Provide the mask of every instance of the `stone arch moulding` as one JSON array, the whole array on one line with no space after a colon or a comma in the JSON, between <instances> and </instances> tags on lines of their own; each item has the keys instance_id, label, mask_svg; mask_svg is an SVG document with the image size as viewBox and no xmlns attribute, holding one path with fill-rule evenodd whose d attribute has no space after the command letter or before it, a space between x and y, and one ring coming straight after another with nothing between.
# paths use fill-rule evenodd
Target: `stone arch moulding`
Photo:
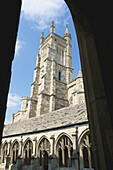
<instances>
[{"instance_id":1,"label":"stone arch moulding","mask_svg":"<svg viewBox=\"0 0 113 170\"><path fill-rule=\"evenodd\" d=\"M79 146L81 141L83 137L86 133L90 133L90 129L88 128L86 128L80 135L78 139L78 146Z\"/></svg>"},{"instance_id":2,"label":"stone arch moulding","mask_svg":"<svg viewBox=\"0 0 113 170\"><path fill-rule=\"evenodd\" d=\"M41 137L40 138L37 142L36 151L36 153L39 157L39 150L40 142L44 139L48 140L50 147L51 149L51 144L49 138L46 136L44 135Z\"/></svg>"},{"instance_id":3,"label":"stone arch moulding","mask_svg":"<svg viewBox=\"0 0 113 170\"><path fill-rule=\"evenodd\" d=\"M18 142L19 145L19 141L20 140L16 139L12 142L12 148L13 146L16 142Z\"/></svg>"},{"instance_id":4,"label":"stone arch moulding","mask_svg":"<svg viewBox=\"0 0 113 170\"><path fill-rule=\"evenodd\" d=\"M8 141L6 139L4 143L2 143L2 150L7 142L8 145Z\"/></svg>"},{"instance_id":5,"label":"stone arch moulding","mask_svg":"<svg viewBox=\"0 0 113 170\"><path fill-rule=\"evenodd\" d=\"M31 141L33 145L33 142L31 138L29 137L26 139L25 140L23 143L23 150L25 146L28 141Z\"/></svg>"},{"instance_id":6,"label":"stone arch moulding","mask_svg":"<svg viewBox=\"0 0 113 170\"><path fill-rule=\"evenodd\" d=\"M40 143L44 138L48 140L50 144L50 141L48 137L44 135L41 137L40 138L37 142L37 146L38 148Z\"/></svg>"},{"instance_id":7,"label":"stone arch moulding","mask_svg":"<svg viewBox=\"0 0 113 170\"><path fill-rule=\"evenodd\" d=\"M62 132L63 133L59 134L55 141L54 150L55 155L56 153L56 148L57 150L56 146L57 148L57 144L59 140L62 136L64 136L68 137L71 141L73 145L73 142L72 137L67 134L68 133Z\"/></svg>"}]
</instances>

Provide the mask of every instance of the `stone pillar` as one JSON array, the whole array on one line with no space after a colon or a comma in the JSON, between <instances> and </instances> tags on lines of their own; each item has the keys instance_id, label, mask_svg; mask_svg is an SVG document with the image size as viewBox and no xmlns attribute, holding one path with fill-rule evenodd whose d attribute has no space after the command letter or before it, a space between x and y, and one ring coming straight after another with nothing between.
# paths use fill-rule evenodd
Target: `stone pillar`
<instances>
[{"instance_id":1,"label":"stone pillar","mask_svg":"<svg viewBox=\"0 0 113 170\"><path fill-rule=\"evenodd\" d=\"M11 155L10 154L11 143L11 139L8 143L8 151L7 155Z\"/></svg>"},{"instance_id":2,"label":"stone pillar","mask_svg":"<svg viewBox=\"0 0 113 170\"><path fill-rule=\"evenodd\" d=\"M72 161L72 167L76 169L76 170L80 170L80 166L79 157L79 153L78 140L78 127L74 127L76 128L76 131L73 135L72 133L73 139L73 148L72 159L71 157Z\"/></svg>"},{"instance_id":3,"label":"stone pillar","mask_svg":"<svg viewBox=\"0 0 113 170\"><path fill-rule=\"evenodd\" d=\"M32 156L35 157L36 155L36 143L37 139L36 136L33 140L33 152Z\"/></svg>"},{"instance_id":4,"label":"stone pillar","mask_svg":"<svg viewBox=\"0 0 113 170\"><path fill-rule=\"evenodd\" d=\"M53 134L50 138L52 140L51 145L51 153L49 154L54 155L54 145L55 139Z\"/></svg>"},{"instance_id":5,"label":"stone pillar","mask_svg":"<svg viewBox=\"0 0 113 170\"><path fill-rule=\"evenodd\" d=\"M23 140L22 138L19 142L19 157L22 157L22 150Z\"/></svg>"},{"instance_id":6,"label":"stone pillar","mask_svg":"<svg viewBox=\"0 0 113 170\"><path fill-rule=\"evenodd\" d=\"M52 140L51 143L51 153L49 157L49 166L48 164L49 170L53 170L56 169L57 166L57 162L56 155L54 155L54 147L55 139L53 134L50 138Z\"/></svg>"}]
</instances>

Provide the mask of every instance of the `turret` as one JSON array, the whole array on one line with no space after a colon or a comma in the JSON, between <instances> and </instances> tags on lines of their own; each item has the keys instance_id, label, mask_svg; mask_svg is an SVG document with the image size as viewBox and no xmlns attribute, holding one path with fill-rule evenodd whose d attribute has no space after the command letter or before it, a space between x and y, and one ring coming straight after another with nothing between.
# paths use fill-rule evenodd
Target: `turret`
<instances>
[{"instance_id":1,"label":"turret","mask_svg":"<svg viewBox=\"0 0 113 170\"><path fill-rule=\"evenodd\" d=\"M40 44L43 42L44 38L44 33L43 31L40 39Z\"/></svg>"},{"instance_id":2,"label":"turret","mask_svg":"<svg viewBox=\"0 0 113 170\"><path fill-rule=\"evenodd\" d=\"M68 26L66 26L65 34L64 35L64 39L66 39L66 66L68 67L72 67L71 59L72 61L71 56L71 34L69 33Z\"/></svg>"},{"instance_id":3,"label":"turret","mask_svg":"<svg viewBox=\"0 0 113 170\"><path fill-rule=\"evenodd\" d=\"M52 21L50 29L50 33L55 33L55 28L54 21Z\"/></svg>"},{"instance_id":4,"label":"turret","mask_svg":"<svg viewBox=\"0 0 113 170\"><path fill-rule=\"evenodd\" d=\"M66 76L67 84L71 82L73 79L73 72L72 63L71 48L71 34L69 33L68 26L66 26L65 35L64 33L64 38L66 41L66 59L65 64L67 68L66 71Z\"/></svg>"}]
</instances>

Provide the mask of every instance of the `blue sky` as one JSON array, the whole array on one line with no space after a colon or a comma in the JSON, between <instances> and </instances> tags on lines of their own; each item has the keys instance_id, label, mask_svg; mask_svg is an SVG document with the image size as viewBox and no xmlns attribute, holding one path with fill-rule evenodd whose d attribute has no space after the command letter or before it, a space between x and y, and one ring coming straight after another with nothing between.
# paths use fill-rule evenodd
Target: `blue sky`
<instances>
[{"instance_id":1,"label":"blue sky","mask_svg":"<svg viewBox=\"0 0 113 170\"><path fill-rule=\"evenodd\" d=\"M50 32L50 26L52 21L54 21L55 25L55 33L56 33L62 37L65 32L66 24L68 24L69 32L71 33L72 39L72 65L74 69L74 78L76 77L78 73L81 68L80 63L79 51L77 42L77 38L75 35L75 31L73 23L70 12L67 6L63 0L22 0L22 7L19 26L16 44L15 50L15 54L14 59L12 65L12 73L10 87L8 97L5 124L10 123L12 118L12 114L15 113L21 109L21 100L22 96L30 96L31 86L33 79L34 70L36 62L36 57L39 52L39 46L41 33L44 32L44 36L46 37Z\"/></svg>"}]
</instances>

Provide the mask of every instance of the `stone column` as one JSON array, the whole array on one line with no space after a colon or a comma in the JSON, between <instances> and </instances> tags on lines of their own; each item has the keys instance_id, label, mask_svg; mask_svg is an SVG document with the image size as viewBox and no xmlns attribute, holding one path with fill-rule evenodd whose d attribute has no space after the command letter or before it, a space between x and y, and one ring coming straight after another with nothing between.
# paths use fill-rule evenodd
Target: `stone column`
<instances>
[{"instance_id":1,"label":"stone column","mask_svg":"<svg viewBox=\"0 0 113 170\"><path fill-rule=\"evenodd\" d=\"M50 138L52 140L51 143L51 153L49 157L49 163L48 167L49 165L49 170L51 170L56 169L57 165L57 161L56 156L54 153L54 145L55 139L53 134Z\"/></svg>"},{"instance_id":2,"label":"stone column","mask_svg":"<svg viewBox=\"0 0 113 170\"><path fill-rule=\"evenodd\" d=\"M19 157L22 157L22 150L23 140L22 138L19 142Z\"/></svg>"},{"instance_id":3,"label":"stone column","mask_svg":"<svg viewBox=\"0 0 113 170\"><path fill-rule=\"evenodd\" d=\"M35 157L36 155L36 143L37 139L36 136L33 140L33 152L32 156Z\"/></svg>"},{"instance_id":4,"label":"stone column","mask_svg":"<svg viewBox=\"0 0 113 170\"><path fill-rule=\"evenodd\" d=\"M11 139L8 143L8 151L7 155L11 155L10 154L11 143Z\"/></svg>"},{"instance_id":5,"label":"stone column","mask_svg":"<svg viewBox=\"0 0 113 170\"><path fill-rule=\"evenodd\" d=\"M50 138L52 140L51 145L51 155L54 155L54 145L55 139L53 134Z\"/></svg>"},{"instance_id":6,"label":"stone column","mask_svg":"<svg viewBox=\"0 0 113 170\"><path fill-rule=\"evenodd\" d=\"M72 160L72 167L76 169L76 170L80 170L79 156L79 152L78 143L78 127L74 127L76 128L76 131L73 135L72 133L73 139L73 147Z\"/></svg>"}]
</instances>

